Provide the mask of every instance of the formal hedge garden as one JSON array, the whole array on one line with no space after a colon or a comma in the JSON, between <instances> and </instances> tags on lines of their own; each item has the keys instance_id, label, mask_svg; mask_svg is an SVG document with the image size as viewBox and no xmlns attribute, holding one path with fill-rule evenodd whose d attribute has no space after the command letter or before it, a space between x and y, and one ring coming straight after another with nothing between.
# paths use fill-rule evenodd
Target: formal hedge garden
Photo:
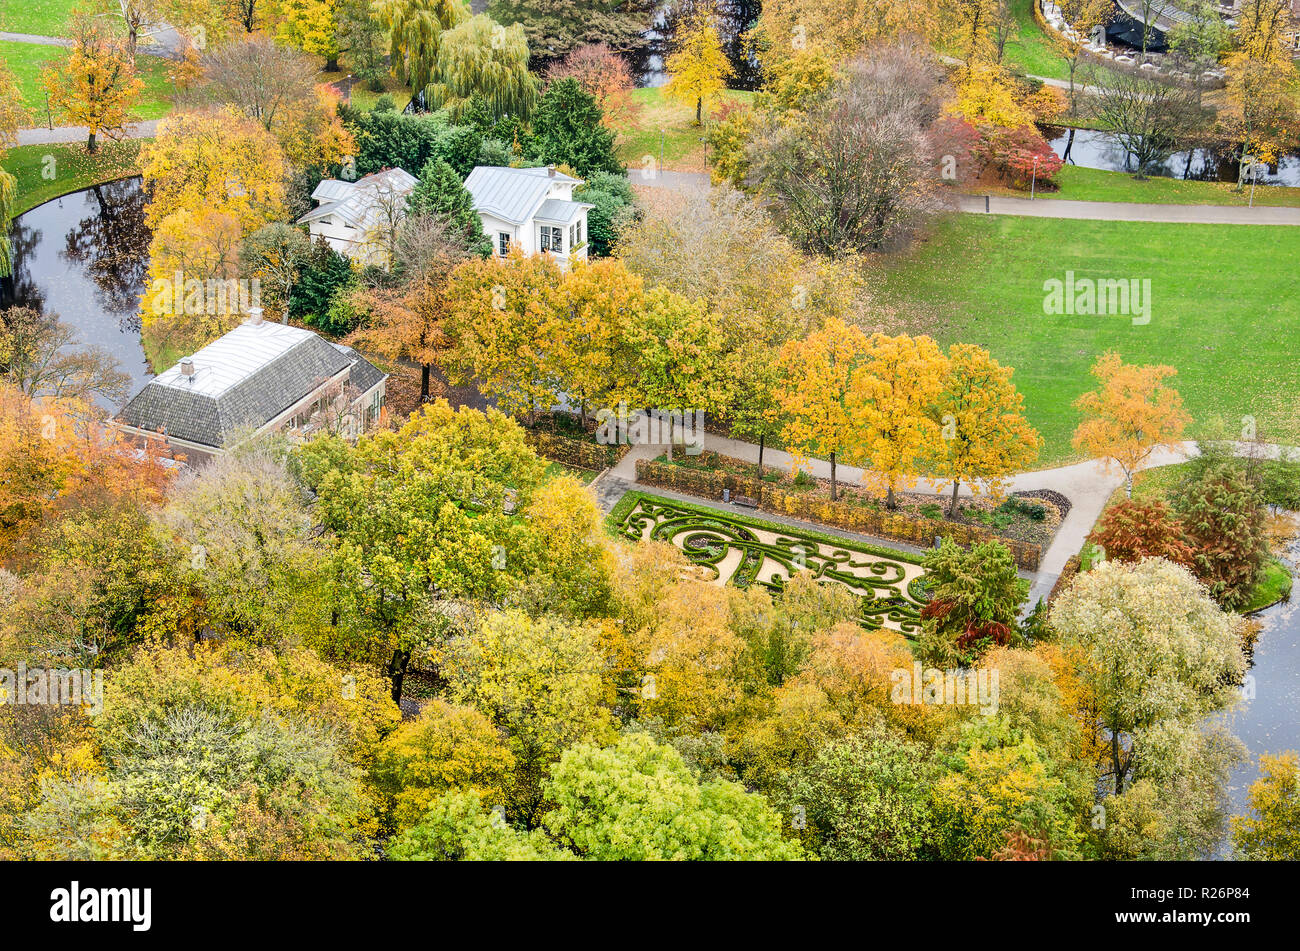
<instances>
[{"instance_id":1,"label":"formal hedge garden","mask_svg":"<svg viewBox=\"0 0 1300 951\"><path fill-rule=\"evenodd\" d=\"M925 548L933 547L936 537L946 538L964 547L993 540L1003 543L1011 552L1019 567L1028 571L1038 571L1043 546L1002 536L983 526L929 518L916 518L900 513L847 504L805 493L792 492L759 479L730 471L703 469L638 459L636 466L638 482L711 499L721 499L725 491L755 500L760 509L853 532L907 542Z\"/></svg>"},{"instance_id":2,"label":"formal hedge garden","mask_svg":"<svg viewBox=\"0 0 1300 951\"><path fill-rule=\"evenodd\" d=\"M611 515L619 534L635 541L654 540L676 545L692 563L705 569L714 580L743 588L758 585L778 594L784 590L784 580L798 572L808 572L819 581L842 584L860 596L862 621L870 627L890 627L911 638L920 631L920 611L928 599L918 556L771 523L741 515L639 493L629 493Z\"/></svg>"}]
</instances>

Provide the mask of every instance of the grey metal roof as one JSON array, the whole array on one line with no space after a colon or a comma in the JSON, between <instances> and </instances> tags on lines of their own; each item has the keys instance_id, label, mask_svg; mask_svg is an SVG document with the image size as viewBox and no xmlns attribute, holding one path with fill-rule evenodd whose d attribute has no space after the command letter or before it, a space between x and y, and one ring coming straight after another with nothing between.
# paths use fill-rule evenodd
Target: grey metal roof
<instances>
[{"instance_id":1,"label":"grey metal roof","mask_svg":"<svg viewBox=\"0 0 1300 951\"><path fill-rule=\"evenodd\" d=\"M478 166L473 169L464 183L472 198L474 211L492 215L515 224L521 224L533 217L538 206L542 204L552 186L558 183L582 184L580 180L544 167L521 169L490 166Z\"/></svg>"},{"instance_id":2,"label":"grey metal roof","mask_svg":"<svg viewBox=\"0 0 1300 951\"><path fill-rule=\"evenodd\" d=\"M593 209L593 205L559 199L546 199L538 209L533 217L537 219L568 224L580 218L584 210Z\"/></svg>"},{"instance_id":3,"label":"grey metal roof","mask_svg":"<svg viewBox=\"0 0 1300 951\"><path fill-rule=\"evenodd\" d=\"M396 197L410 195L419 180L402 168L392 168L365 176L354 182L327 179L320 182L313 191L312 198L318 202L318 207L301 216L296 223L303 224L328 216L336 216L355 227L367 227L377 216L381 203Z\"/></svg>"},{"instance_id":4,"label":"grey metal roof","mask_svg":"<svg viewBox=\"0 0 1300 951\"><path fill-rule=\"evenodd\" d=\"M123 409L119 417L124 423L147 432L161 431L165 436L216 448L224 446L229 438L241 430L260 428L351 365L352 382L364 392L385 376L377 368L351 350L333 345L321 337L307 330L298 342L235 382L214 393L200 387L188 388L175 382L160 382L161 376L148 383ZM204 350L191 357L198 365L203 359Z\"/></svg>"}]
</instances>

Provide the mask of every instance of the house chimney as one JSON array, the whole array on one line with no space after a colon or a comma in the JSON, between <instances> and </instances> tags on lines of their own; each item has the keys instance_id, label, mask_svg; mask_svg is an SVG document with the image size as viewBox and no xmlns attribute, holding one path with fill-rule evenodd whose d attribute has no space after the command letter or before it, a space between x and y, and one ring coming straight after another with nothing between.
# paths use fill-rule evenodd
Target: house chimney
<instances>
[{"instance_id":1,"label":"house chimney","mask_svg":"<svg viewBox=\"0 0 1300 951\"><path fill-rule=\"evenodd\" d=\"M195 373L195 367L192 357L184 357L180 364L180 373L183 378L187 380L192 380Z\"/></svg>"},{"instance_id":2,"label":"house chimney","mask_svg":"<svg viewBox=\"0 0 1300 951\"><path fill-rule=\"evenodd\" d=\"M250 306L247 310L248 314L247 323L253 326L260 326L263 322L263 309L259 306Z\"/></svg>"},{"instance_id":3,"label":"house chimney","mask_svg":"<svg viewBox=\"0 0 1300 951\"><path fill-rule=\"evenodd\" d=\"M548 177L554 177L556 174L556 166L552 164L547 166Z\"/></svg>"}]
</instances>

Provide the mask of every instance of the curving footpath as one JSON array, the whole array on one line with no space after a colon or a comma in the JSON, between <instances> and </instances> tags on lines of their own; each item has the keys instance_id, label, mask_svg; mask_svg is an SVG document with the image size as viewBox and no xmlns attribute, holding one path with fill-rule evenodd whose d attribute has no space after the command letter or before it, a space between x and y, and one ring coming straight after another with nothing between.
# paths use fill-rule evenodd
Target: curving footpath
<instances>
[{"instance_id":1,"label":"curving footpath","mask_svg":"<svg viewBox=\"0 0 1300 951\"><path fill-rule=\"evenodd\" d=\"M1009 479L1011 491L1053 490L1069 498L1072 507L1043 555L1038 572L1026 575L1032 582L1027 605L1032 606L1038 599L1047 597L1069 558L1079 552L1111 495L1124 484L1123 475L1102 460L1091 460L1054 468L1017 474ZM653 459L663 453L663 445L634 446L615 466L601 474L591 485L604 512L608 513L627 489L636 488L636 461ZM707 433L703 436L703 448L750 462L758 462L758 445ZM1142 468L1147 469L1183 462L1200 454L1195 441L1185 441L1175 449L1155 452ZM1274 459L1296 451L1293 447L1237 443L1237 453L1241 456L1253 451ZM854 466L836 465L837 482L860 487L863 470ZM764 453L764 464L789 469L793 458L786 452L767 448ZM820 479L830 477L830 463L824 459L804 459L804 467ZM951 484L923 479L918 486L942 496L951 491ZM653 493L697 501L693 497L679 496L656 487L646 487ZM906 544L886 539L872 540L881 544L909 549ZM970 488L963 484L960 495L970 497ZM835 532L855 538L851 533Z\"/></svg>"}]
</instances>

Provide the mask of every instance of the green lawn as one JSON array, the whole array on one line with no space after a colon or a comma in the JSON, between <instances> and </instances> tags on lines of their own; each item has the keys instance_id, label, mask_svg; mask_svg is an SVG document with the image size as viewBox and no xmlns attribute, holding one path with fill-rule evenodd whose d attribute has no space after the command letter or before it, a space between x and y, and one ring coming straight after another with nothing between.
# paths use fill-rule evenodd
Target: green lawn
<instances>
[{"instance_id":1,"label":"green lawn","mask_svg":"<svg viewBox=\"0 0 1300 951\"><path fill-rule=\"evenodd\" d=\"M141 140L130 140L116 143L107 141L92 157L82 145L25 145L11 149L0 164L17 179L18 198L15 216L56 197L100 183L138 173L137 161Z\"/></svg>"},{"instance_id":2,"label":"green lawn","mask_svg":"<svg viewBox=\"0 0 1300 951\"><path fill-rule=\"evenodd\" d=\"M41 67L46 62L61 57L66 52L61 47L5 41L0 41L0 57L15 73L24 96L25 104L32 114L32 126L42 126L47 124L45 91L40 79ZM157 119L170 112L173 89L167 75L167 61L157 57L137 56L137 69L145 84L133 113L138 119ZM60 118L55 114L53 121L55 125L60 125Z\"/></svg>"},{"instance_id":3,"label":"green lawn","mask_svg":"<svg viewBox=\"0 0 1300 951\"><path fill-rule=\"evenodd\" d=\"M1059 50L1038 24L1033 15L1033 0L1010 0L1020 32L1006 43L1003 62L1028 74L1064 80L1068 78L1068 69Z\"/></svg>"},{"instance_id":4,"label":"green lawn","mask_svg":"<svg viewBox=\"0 0 1300 951\"><path fill-rule=\"evenodd\" d=\"M1040 192L1040 197L1087 201L1151 203L1155 204L1248 205L1250 191L1237 192L1234 183L1193 181L1152 176L1140 182L1127 173L1066 165L1055 177L1061 188L1055 192ZM1300 206L1300 188L1263 186L1255 188L1254 201L1255 205ZM981 182L972 189L979 194L992 193L1028 198L1027 193L1009 188L991 188Z\"/></svg>"},{"instance_id":5,"label":"green lawn","mask_svg":"<svg viewBox=\"0 0 1300 951\"><path fill-rule=\"evenodd\" d=\"M707 170L703 140L704 127L694 125L694 109L665 97L662 88L635 89L630 95L636 111L630 127L620 131L618 150L619 158L632 169L641 168L645 155L658 161L661 154L661 131L663 165L665 169L702 171ZM751 101L753 93L729 90L724 93L725 99L742 102Z\"/></svg>"},{"instance_id":6,"label":"green lawn","mask_svg":"<svg viewBox=\"0 0 1300 951\"><path fill-rule=\"evenodd\" d=\"M1077 221L996 216L952 215L904 259L881 259L877 281L881 302L897 309L910 332L927 332L944 344L960 341L987 346L998 360L1012 367L1030 419L1045 439L1042 467L1071 459L1070 438L1079 418L1072 401L1094 385L1088 369L1101 352L1114 348L1127 362L1171 364L1179 371L1173 381L1195 421L1190 433L1239 430L1241 416L1255 415L1262 437L1285 442L1300 439L1300 415L1294 411L1300 376L1290 345L1300 327L1300 228ZM1122 316L1045 316L1045 280L1064 280L1069 269L1079 278L1150 279L1152 307L1150 323L1141 326Z\"/></svg>"},{"instance_id":7,"label":"green lawn","mask_svg":"<svg viewBox=\"0 0 1300 951\"><path fill-rule=\"evenodd\" d=\"M0 12L0 30L5 31L50 36L62 36L62 28L79 0L6 0L4 7Z\"/></svg>"}]
</instances>

